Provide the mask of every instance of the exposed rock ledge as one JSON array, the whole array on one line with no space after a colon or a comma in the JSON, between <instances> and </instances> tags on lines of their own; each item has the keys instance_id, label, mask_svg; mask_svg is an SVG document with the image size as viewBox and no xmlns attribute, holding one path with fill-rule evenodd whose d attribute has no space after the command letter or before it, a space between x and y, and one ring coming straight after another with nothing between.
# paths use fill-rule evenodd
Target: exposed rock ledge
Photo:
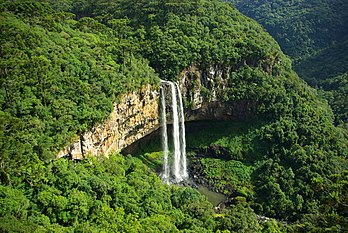
<instances>
[{"instance_id":1,"label":"exposed rock ledge","mask_svg":"<svg viewBox=\"0 0 348 233\"><path fill-rule=\"evenodd\" d=\"M119 151L129 145L155 130L159 127L159 116L158 105L159 93L156 87L148 85L142 87L140 90L129 93L122 96L119 103L115 103L113 110L109 117L105 122L92 128L92 130L81 135L79 140L63 150L59 152L58 157L68 156L74 159L81 159L87 155L95 156L102 155L107 155L115 151Z\"/></svg>"},{"instance_id":2,"label":"exposed rock ledge","mask_svg":"<svg viewBox=\"0 0 348 233\"><path fill-rule=\"evenodd\" d=\"M69 156L74 159L80 159L87 155L97 156L102 154L107 155L115 151L119 151L159 128L159 89L149 85L143 87L139 90L122 96L119 103L114 104L114 109L106 122L95 127L90 131L80 136L80 140L74 143L60 152L57 157ZM236 102L224 102L224 96L228 87L228 77L232 67L223 68L215 67L199 70L196 66L192 65L182 72L179 79L179 84L183 97L185 108L185 121L206 120L239 120L244 119L251 115L257 109L257 103L244 100Z\"/></svg>"},{"instance_id":3,"label":"exposed rock ledge","mask_svg":"<svg viewBox=\"0 0 348 233\"><path fill-rule=\"evenodd\" d=\"M212 120L241 120L249 117L256 111L258 103L249 100L229 101L225 101L228 88L228 79L233 67L226 67L222 68L218 66L213 67L213 66L203 69L199 69L197 66L193 65L182 71L179 80L179 84L185 103L186 108L185 113L185 121Z\"/></svg>"}]
</instances>

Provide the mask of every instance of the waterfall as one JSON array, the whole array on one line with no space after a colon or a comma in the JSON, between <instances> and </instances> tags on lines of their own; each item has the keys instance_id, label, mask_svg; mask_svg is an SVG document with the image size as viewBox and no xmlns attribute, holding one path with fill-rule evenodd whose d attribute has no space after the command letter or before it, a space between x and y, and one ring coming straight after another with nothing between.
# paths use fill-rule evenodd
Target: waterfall
<instances>
[{"instance_id":1,"label":"waterfall","mask_svg":"<svg viewBox=\"0 0 348 233\"><path fill-rule=\"evenodd\" d=\"M181 150L181 156L180 161L182 161L181 164L182 177L184 178L188 178L187 168L186 159L186 138L185 131L184 114L183 103L180 89L178 84L176 82L176 87L177 87L179 103L180 115L180 132L181 138L180 142Z\"/></svg>"},{"instance_id":2,"label":"waterfall","mask_svg":"<svg viewBox=\"0 0 348 233\"><path fill-rule=\"evenodd\" d=\"M173 171L175 179L178 182L182 180L180 172L181 168L181 166L180 168L181 163L180 134L179 119L178 112L177 97L176 93L177 93L176 89L176 85L172 82L170 82L171 93L172 101L172 105L173 125L173 134L174 154L174 162Z\"/></svg>"},{"instance_id":3,"label":"waterfall","mask_svg":"<svg viewBox=\"0 0 348 233\"><path fill-rule=\"evenodd\" d=\"M163 172L162 177L163 182L169 184L169 169L168 156L169 152L168 145L167 126L166 115L166 105L165 98L164 89L165 88L161 87L161 112L160 117L161 115L162 129L162 144L164 156L163 168Z\"/></svg>"},{"instance_id":4,"label":"waterfall","mask_svg":"<svg viewBox=\"0 0 348 233\"><path fill-rule=\"evenodd\" d=\"M161 110L162 132L162 143L164 154L163 170L162 179L164 183L169 183L173 180L176 184L188 178L187 166L186 157L186 143L185 134L184 113L183 104L180 90L178 84L169 81L165 81L161 80L161 104L162 112ZM172 133L173 141L173 145L172 158L173 159L169 160L168 139L167 124L166 113L166 108L165 87L169 87L170 91L172 116L173 126Z\"/></svg>"}]
</instances>

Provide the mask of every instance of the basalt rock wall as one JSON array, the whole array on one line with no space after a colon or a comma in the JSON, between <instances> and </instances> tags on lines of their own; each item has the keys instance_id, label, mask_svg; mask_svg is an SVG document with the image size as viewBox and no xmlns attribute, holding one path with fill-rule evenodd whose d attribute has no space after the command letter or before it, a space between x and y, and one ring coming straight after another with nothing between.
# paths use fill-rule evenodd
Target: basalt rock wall
<instances>
[{"instance_id":1,"label":"basalt rock wall","mask_svg":"<svg viewBox=\"0 0 348 233\"><path fill-rule=\"evenodd\" d=\"M244 120L250 117L257 109L257 103L249 100L227 101L227 93L229 87L228 80L232 67L227 67L223 68L219 67L198 68L193 65L181 72L179 84L186 107L185 116L186 121L209 120Z\"/></svg>"},{"instance_id":2,"label":"basalt rock wall","mask_svg":"<svg viewBox=\"0 0 348 233\"><path fill-rule=\"evenodd\" d=\"M80 136L79 140L78 140L67 147L58 154L58 157L68 156L74 159L81 159L87 156L107 155L115 151L119 151L129 145L155 130L159 127L159 113L158 108L159 92L158 88L150 85L147 85L136 91L121 96L120 101L114 104L113 110L108 118L105 122L94 127L89 131Z\"/></svg>"}]
</instances>

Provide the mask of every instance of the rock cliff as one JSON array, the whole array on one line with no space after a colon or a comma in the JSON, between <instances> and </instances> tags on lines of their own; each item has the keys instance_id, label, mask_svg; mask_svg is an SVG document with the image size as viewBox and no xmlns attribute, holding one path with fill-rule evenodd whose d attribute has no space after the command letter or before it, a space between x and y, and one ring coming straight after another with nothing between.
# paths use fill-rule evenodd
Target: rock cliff
<instances>
[{"instance_id":1,"label":"rock cliff","mask_svg":"<svg viewBox=\"0 0 348 233\"><path fill-rule=\"evenodd\" d=\"M87 155L91 155L95 156L103 154L107 156L110 152L119 151L159 128L159 90L149 85L138 90L122 96L119 103L114 103L114 108L109 118L104 123L95 127L90 131L80 136L80 139L59 153L58 157L69 156L74 159L80 159ZM250 116L252 112L256 111L257 103L244 100L227 102L225 99L226 91L228 88L228 76L232 67L225 68L211 67L204 69L200 69L193 65L182 71L178 81L183 97L185 108L185 121L208 120L241 120Z\"/></svg>"},{"instance_id":2,"label":"rock cliff","mask_svg":"<svg viewBox=\"0 0 348 233\"><path fill-rule=\"evenodd\" d=\"M96 126L89 131L80 136L79 140L74 143L60 152L59 152L58 157L68 156L74 159L81 159L86 156L97 156L103 154L107 156L109 153L120 150L148 134L157 129L159 126L158 104L159 94L158 88L148 85L141 88L141 89L121 96L120 101L114 104L113 110L107 120L102 124Z\"/></svg>"},{"instance_id":3,"label":"rock cliff","mask_svg":"<svg viewBox=\"0 0 348 233\"><path fill-rule=\"evenodd\" d=\"M185 117L186 121L207 120L240 120L245 119L252 115L251 113L255 112L257 108L257 103L248 100L230 101L226 101L227 97L228 81L229 75L233 67L226 67L222 68L217 66L216 67L198 68L196 66L192 65L181 73L179 81L179 85L182 93L186 108Z\"/></svg>"}]
</instances>

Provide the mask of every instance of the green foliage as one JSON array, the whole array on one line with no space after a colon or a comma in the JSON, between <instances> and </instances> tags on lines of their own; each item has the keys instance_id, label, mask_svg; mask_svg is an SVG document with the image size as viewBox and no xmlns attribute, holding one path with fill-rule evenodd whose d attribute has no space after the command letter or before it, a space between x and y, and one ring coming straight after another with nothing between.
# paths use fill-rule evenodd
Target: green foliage
<instances>
[{"instance_id":1,"label":"green foliage","mask_svg":"<svg viewBox=\"0 0 348 233\"><path fill-rule=\"evenodd\" d=\"M44 160L50 160L60 148L70 142L73 137L82 133L107 117L112 109L112 104L116 101L120 94L133 90L147 83L156 83L156 76L145 60L140 55L124 50L123 46L134 44L132 40L120 38L114 35L113 31L92 18L83 18L78 21L73 20L74 14L56 12L47 5L32 1L2 1L0 6L1 10L0 22L1 37L0 81L1 129L1 161L12 165L14 160L27 161L23 166L18 168L18 165L5 167L6 172L14 173L31 163L39 159Z\"/></svg>"},{"instance_id":2,"label":"green foliage","mask_svg":"<svg viewBox=\"0 0 348 233\"><path fill-rule=\"evenodd\" d=\"M331 106L335 115L335 124L343 124L347 122L348 111L347 104L347 89L348 55L348 41L347 39L335 44L319 53L315 56L310 57L295 67L298 73L308 82L313 86L321 89L321 93Z\"/></svg>"},{"instance_id":3,"label":"green foliage","mask_svg":"<svg viewBox=\"0 0 348 233\"><path fill-rule=\"evenodd\" d=\"M318 192L322 191L317 184L317 180L327 184L330 175L347 167L347 145L345 137L331 124L332 116L326 112L327 108L319 102L310 102L316 100L310 95L306 96L304 91L301 96L294 92L288 97L292 105L284 106L284 110L274 108L277 112L272 115L279 114L278 119L256 124L248 130L242 130L232 133L228 131L217 135L213 133L218 127L211 123L209 128L203 128L195 134L195 141L204 142L199 137L199 133L204 140L206 135L215 135L204 144L200 144L201 149L193 155L192 166L198 176L207 181L209 185L216 190L229 195L231 199L237 202L245 202L236 197L245 196L250 204L258 213L268 216L292 221L298 219L306 213L317 213L319 209L319 199ZM308 102L304 103L298 98L306 98ZM230 160L231 158L237 159L241 161ZM204 156L215 158L200 158ZM229 129L225 125L224 129Z\"/></svg>"},{"instance_id":4,"label":"green foliage","mask_svg":"<svg viewBox=\"0 0 348 233\"><path fill-rule=\"evenodd\" d=\"M0 209L1 209L0 216L3 217L9 215L11 215L19 219L25 218L27 215L27 211L26 211L29 206L29 200L19 191L15 189L1 185L0 188L0 196L1 200Z\"/></svg>"},{"instance_id":5,"label":"green foliage","mask_svg":"<svg viewBox=\"0 0 348 233\"><path fill-rule=\"evenodd\" d=\"M231 232L236 232L234 233L241 232L260 232L260 226L258 226L256 216L251 217L249 216L252 211L250 208L245 208L245 207L241 205L237 205L229 209L227 209L222 212L223 216L219 218L219 224L218 228L222 230L225 229L229 230Z\"/></svg>"},{"instance_id":6,"label":"green foliage","mask_svg":"<svg viewBox=\"0 0 348 233\"><path fill-rule=\"evenodd\" d=\"M327 100L331 107L335 115L335 122L338 124L343 124L348 122L348 94L347 96L348 90L348 73L345 73L345 74L330 78L324 81L323 80L322 87L324 90L323 89L322 93Z\"/></svg>"},{"instance_id":7,"label":"green foliage","mask_svg":"<svg viewBox=\"0 0 348 233\"><path fill-rule=\"evenodd\" d=\"M287 232L281 228L274 219L272 219L267 221L262 224L263 229L262 230L263 233L276 233Z\"/></svg>"},{"instance_id":8,"label":"green foliage","mask_svg":"<svg viewBox=\"0 0 348 233\"><path fill-rule=\"evenodd\" d=\"M346 11L347 3L345 0L332 0L308 1L300 0L288 1L274 0L270 1L262 0L251 0L247 1L237 0L229 0L233 2L241 12L261 23L278 42L286 53L296 60L299 60L315 54L321 50L331 46L333 43L338 42L347 37L347 22L348 16Z\"/></svg>"},{"instance_id":9,"label":"green foliage","mask_svg":"<svg viewBox=\"0 0 348 233\"><path fill-rule=\"evenodd\" d=\"M122 28L127 27L136 31L134 38L143 46L134 48L150 61L150 65L158 72L161 78L176 80L180 71L192 64L197 64L201 66L226 65L233 63L237 66L245 63L255 66L262 62L280 55L278 45L264 31L259 25L243 16L230 5L216 1L177 1L173 0L159 1L139 1L131 5L126 0L117 1L108 1L107 5L105 1L98 0L92 3L85 1L84 11L82 14L97 18L102 22L108 22L114 25L120 25L121 21L116 23L115 19L130 19L127 21L123 21Z\"/></svg>"},{"instance_id":10,"label":"green foliage","mask_svg":"<svg viewBox=\"0 0 348 233\"><path fill-rule=\"evenodd\" d=\"M277 41L285 53L291 56L295 62L294 68L298 74L312 86L325 90L323 95L328 101L334 112L336 119L336 124L341 124L346 122L347 109L344 103L346 103L346 94L341 92L345 85L337 81L342 75L346 75L348 69L347 65L348 63L347 50L348 46L347 21L348 17L346 9L348 6L346 1L342 0L335 0L305 1L301 0L287 1L286 2L278 0L267 1L263 0L259 1L249 0L250 1L229 0L235 4L240 11L262 24Z\"/></svg>"},{"instance_id":11,"label":"green foliage","mask_svg":"<svg viewBox=\"0 0 348 233\"><path fill-rule=\"evenodd\" d=\"M223 145L229 143L234 143L240 147L241 143L246 144L242 138L243 136L251 126L255 122L245 122L223 121L198 121L196 122L188 122L185 126L187 134L186 137L187 146L190 148L202 147L206 147L212 144L216 144ZM235 151L236 156L240 155L239 154L239 148L232 146L228 147ZM233 138L233 142L228 140L234 136L237 138ZM240 142L241 139L243 142Z\"/></svg>"},{"instance_id":12,"label":"green foliage","mask_svg":"<svg viewBox=\"0 0 348 233\"><path fill-rule=\"evenodd\" d=\"M64 159L60 159L52 162L45 168L40 181L31 186L27 185L15 187L0 185L0 192L1 208L0 217L1 221L0 226L0 231L11 232L57 231L72 232L86 230L94 232L162 232L196 231L200 229L206 232L214 232L218 229L227 229L215 215L211 204L197 191L191 188L178 187L165 185L160 180L151 170L137 159L129 156L113 155L108 158L90 158L78 163ZM240 206L225 213L226 218L242 215L245 219L256 218L255 214L249 209ZM241 225L231 222L228 228L242 228L251 231L259 229L258 222L250 222L246 225Z\"/></svg>"},{"instance_id":13,"label":"green foliage","mask_svg":"<svg viewBox=\"0 0 348 233\"><path fill-rule=\"evenodd\" d=\"M168 0L160 1L66 0L60 5L55 1L1 1L0 6L0 85L0 165L1 231L39 231L144 232L148 231L225 232L257 232L262 231L250 206L259 214L297 222L288 228L337 230L346 228L345 195L345 174L342 170L347 169L348 144L346 131L333 127L333 116L329 107L319 100L316 92L299 79L291 69L291 62L280 50L278 45L258 24L239 13L232 5L218 1L186 1ZM255 121L249 126L245 123L230 126L223 124L207 132L200 138L188 137L188 145L193 145L198 152L213 152L214 158L199 159L203 174L217 190L229 194L237 204L219 215L213 212L211 204L194 189L164 186L158 177L138 159L127 157L93 158L77 163L65 160L51 161L56 152L70 141L106 118L121 94L138 88L147 83L154 84L158 81L154 69L161 78L176 80L181 71L193 64L203 72L213 67L223 70L226 83L222 98L226 104L231 104ZM338 106L344 104L346 75L343 74L325 84ZM161 153L148 153L140 157L152 168L157 168ZM299 55L304 57L317 49L317 44L304 44L308 50ZM277 225L273 222L263 229L277 231ZM297 1L278 4L300 6ZM340 85L341 90L330 86ZM323 208L329 210L321 215ZM303 27L306 35L308 27Z\"/></svg>"},{"instance_id":14,"label":"green foliage","mask_svg":"<svg viewBox=\"0 0 348 233\"><path fill-rule=\"evenodd\" d=\"M230 10L219 8L219 4L214 2L208 3L204 2L206 8L213 5L221 18L215 16L215 12L208 12L212 17L206 17L204 9L198 13L193 10L189 17L179 12L174 15L170 14L161 22L154 21L146 25L152 37L147 37L150 41L150 53L145 54L158 72L164 77L170 78L191 63L189 58L181 58L181 53L174 49L179 48L190 56L197 54L198 64L203 70L207 66L215 64L223 70L227 67L231 66L226 75L228 86L224 91L225 95L224 101L256 103L256 115L264 120L247 134L237 136L227 128L217 135L213 133L222 129L215 128L206 130L202 136L196 137L199 133L188 136L188 145L193 145L212 149L215 157L231 158L252 163L254 167L251 183L244 184L239 187L240 192L249 197L253 196L251 203L254 209L262 214L287 220L299 220L303 214L318 211L318 199L313 188L312 177L325 178L347 166L346 158L347 154L347 142L337 129L332 126L333 117L330 108L318 100L317 94L298 78L291 68L290 61L279 52L276 44L267 38L262 36L261 29L252 21L247 21L242 25L238 24L239 15L233 15L234 9ZM201 169L203 176L210 181L217 190L224 191L234 184L233 168L224 169L226 162L217 160ZM184 50L180 46L186 43L177 43L176 35L180 35L179 40L188 36L192 42L197 42L190 35L198 35L199 41L204 38L199 51L189 50L191 46L186 45ZM224 15L228 15L233 21L222 20ZM194 16L200 20L190 19L186 23L185 19ZM153 38L157 43L151 45ZM135 21L140 20L134 15ZM200 30L200 24L205 26ZM196 25L189 24L193 21ZM225 40L229 45L224 45ZM181 66L178 61L182 62Z\"/></svg>"},{"instance_id":15,"label":"green foliage","mask_svg":"<svg viewBox=\"0 0 348 233\"><path fill-rule=\"evenodd\" d=\"M347 170L340 173L336 174L330 176L328 182L318 181L317 180L316 184L321 190L319 212L311 214L305 216L305 220L302 225L297 226L297 230L301 230L305 229L309 230L313 232L344 232L348 230L347 207L347 195L348 181Z\"/></svg>"},{"instance_id":16,"label":"green foliage","mask_svg":"<svg viewBox=\"0 0 348 233\"><path fill-rule=\"evenodd\" d=\"M347 72L348 68L347 62L348 60L348 39L346 39L334 44L328 48L322 50L317 54L308 58L296 66L295 65L295 69L301 77L314 86L322 86L330 78Z\"/></svg>"},{"instance_id":17,"label":"green foliage","mask_svg":"<svg viewBox=\"0 0 348 233\"><path fill-rule=\"evenodd\" d=\"M214 190L231 196L238 196L251 197L253 194L251 180L252 167L235 160L225 161L217 159L203 158L196 161L194 159L193 163L199 163L193 166L200 166L202 170L202 174L208 181L210 186L214 187Z\"/></svg>"}]
</instances>

